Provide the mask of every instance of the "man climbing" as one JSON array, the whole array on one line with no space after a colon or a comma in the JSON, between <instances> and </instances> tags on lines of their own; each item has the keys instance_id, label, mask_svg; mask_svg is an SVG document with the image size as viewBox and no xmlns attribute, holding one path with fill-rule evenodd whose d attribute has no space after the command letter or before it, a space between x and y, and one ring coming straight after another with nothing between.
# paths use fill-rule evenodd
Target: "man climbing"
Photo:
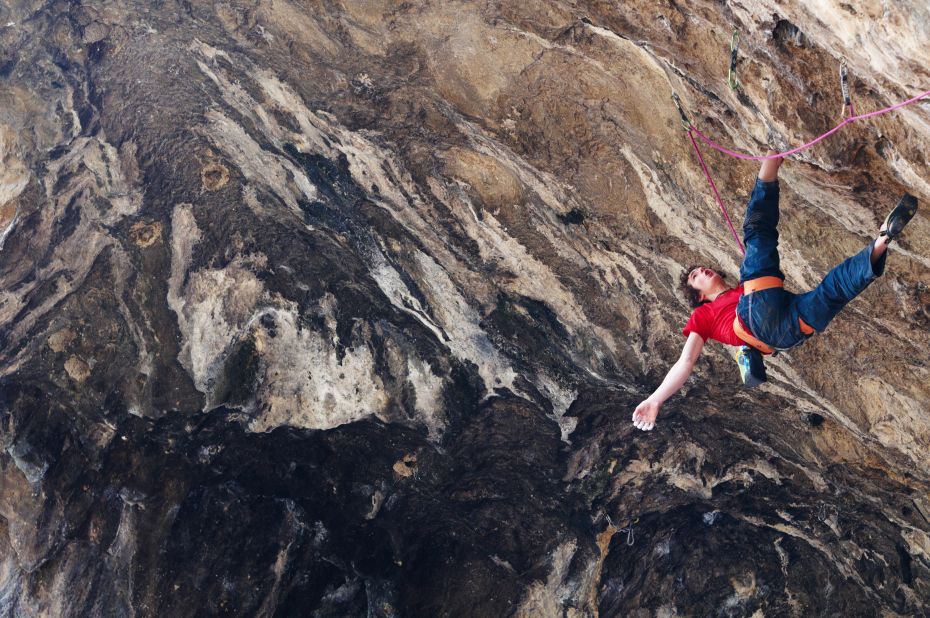
<instances>
[{"instance_id":1,"label":"man climbing","mask_svg":"<svg viewBox=\"0 0 930 618\"><path fill-rule=\"evenodd\" d=\"M682 332L688 338L680 356L656 391L636 407L632 419L635 426L642 430L652 430L662 404L683 385L691 373L707 339L711 338L728 345L742 346L739 359L744 380L749 386L765 380L761 355L797 346L816 332L821 332L844 306L884 272L887 245L898 236L917 211L917 200L907 193L885 220L876 239L859 252L832 269L815 289L803 294L794 294L784 290L778 255L779 186L777 177L782 158L764 159L748 204L743 230L746 251L740 270L740 282L736 288L729 288L720 274L709 268L700 267L690 270L683 279L683 287L694 310Z\"/></svg>"}]
</instances>

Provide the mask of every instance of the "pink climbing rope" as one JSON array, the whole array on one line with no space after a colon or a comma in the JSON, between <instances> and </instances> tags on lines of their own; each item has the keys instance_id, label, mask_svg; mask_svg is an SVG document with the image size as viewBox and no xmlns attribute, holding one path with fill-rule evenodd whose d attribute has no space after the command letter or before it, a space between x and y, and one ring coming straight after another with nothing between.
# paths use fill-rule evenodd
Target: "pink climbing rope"
<instances>
[{"instance_id":1,"label":"pink climbing rope","mask_svg":"<svg viewBox=\"0 0 930 618\"><path fill-rule=\"evenodd\" d=\"M688 133L703 170L716 197L718 203L723 213L727 223L742 253L745 254L745 249L735 229L720 195L710 174L695 140L691 128Z\"/></svg>"},{"instance_id":2,"label":"pink climbing rope","mask_svg":"<svg viewBox=\"0 0 930 618\"><path fill-rule=\"evenodd\" d=\"M807 149L818 143L853 122L884 114L912 104L921 99L930 96L930 91L926 91L908 100L886 108L863 114L849 116L840 123L824 134L807 143L787 151L771 155L749 155L733 151L718 144L704 135L694 127L689 128L704 142L711 147L730 156L745 160L759 161L789 156Z\"/></svg>"},{"instance_id":3,"label":"pink climbing rope","mask_svg":"<svg viewBox=\"0 0 930 618\"><path fill-rule=\"evenodd\" d=\"M732 234L736 241L741 251L745 256L745 249L733 225L723 201L707 167L694 136L696 134L704 143L721 152L733 157L745 160L760 161L790 156L809 148L835 133L850 123L887 113L912 104L920 99L930 96L929 90L903 102L875 111L863 114L855 115L855 110L850 103L850 115L829 131L809 142L793 149L776 154L756 156L739 153L721 146L708 138L704 135L688 121L679 105L679 111L688 131L689 137L696 153L703 171L711 187ZM676 95L676 104L680 104Z\"/></svg>"}]
</instances>

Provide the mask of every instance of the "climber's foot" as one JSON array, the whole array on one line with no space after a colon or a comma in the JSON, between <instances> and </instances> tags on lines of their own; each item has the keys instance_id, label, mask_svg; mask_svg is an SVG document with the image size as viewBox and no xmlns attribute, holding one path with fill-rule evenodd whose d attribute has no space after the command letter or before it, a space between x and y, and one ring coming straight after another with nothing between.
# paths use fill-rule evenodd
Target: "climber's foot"
<instances>
[{"instance_id":1,"label":"climber's foot","mask_svg":"<svg viewBox=\"0 0 930 618\"><path fill-rule=\"evenodd\" d=\"M915 197L907 193L905 193L896 206L886 218L880 229L880 236L886 236L888 244L897 237L903 230L906 225L913 217L916 213L918 204Z\"/></svg>"},{"instance_id":2,"label":"climber's foot","mask_svg":"<svg viewBox=\"0 0 930 618\"><path fill-rule=\"evenodd\" d=\"M759 180L766 182L771 182L777 180L779 168L784 160L781 156L776 158L767 159L762 162L758 176ZM769 150L766 154L766 156L770 156L778 154L776 150Z\"/></svg>"}]
</instances>

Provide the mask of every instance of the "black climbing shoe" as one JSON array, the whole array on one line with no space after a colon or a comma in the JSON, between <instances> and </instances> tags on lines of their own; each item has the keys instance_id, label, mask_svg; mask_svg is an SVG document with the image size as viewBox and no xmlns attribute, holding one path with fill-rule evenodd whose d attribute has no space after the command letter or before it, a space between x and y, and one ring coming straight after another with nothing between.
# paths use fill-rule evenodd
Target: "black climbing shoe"
<instances>
[{"instance_id":1,"label":"black climbing shoe","mask_svg":"<svg viewBox=\"0 0 930 618\"><path fill-rule=\"evenodd\" d=\"M901 232L905 226L913 217L916 213L917 209L917 199L906 192L897 205L886 218L882 226L884 228L879 235L889 236L889 243L896 238Z\"/></svg>"}]
</instances>

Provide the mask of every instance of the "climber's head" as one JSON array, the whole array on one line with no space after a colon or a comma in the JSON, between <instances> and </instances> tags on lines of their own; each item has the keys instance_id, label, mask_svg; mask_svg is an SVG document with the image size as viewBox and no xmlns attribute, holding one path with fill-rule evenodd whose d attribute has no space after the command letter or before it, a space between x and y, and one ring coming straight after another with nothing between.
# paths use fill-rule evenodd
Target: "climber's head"
<instances>
[{"instance_id":1,"label":"climber's head","mask_svg":"<svg viewBox=\"0 0 930 618\"><path fill-rule=\"evenodd\" d=\"M689 269L684 272L681 279L681 288L690 306L694 308L709 301L707 296L719 291L721 287L725 285L724 279L719 273L712 269L702 266L698 266Z\"/></svg>"}]
</instances>

